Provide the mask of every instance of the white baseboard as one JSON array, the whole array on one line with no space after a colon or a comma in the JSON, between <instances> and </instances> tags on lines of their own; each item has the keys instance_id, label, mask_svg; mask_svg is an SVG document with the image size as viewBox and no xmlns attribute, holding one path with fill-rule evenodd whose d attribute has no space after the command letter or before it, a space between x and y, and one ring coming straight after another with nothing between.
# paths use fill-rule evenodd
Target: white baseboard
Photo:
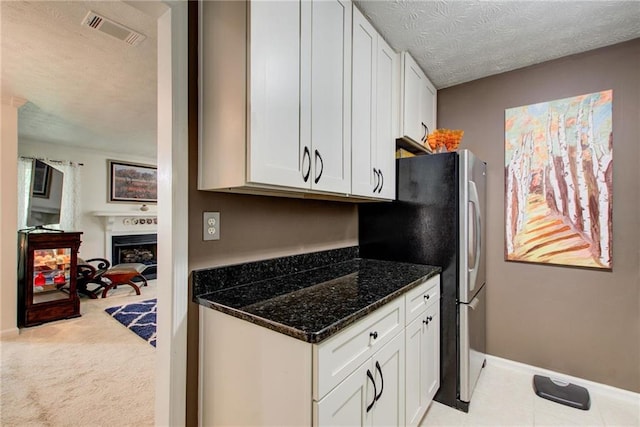
<instances>
[{"instance_id":1,"label":"white baseboard","mask_svg":"<svg viewBox=\"0 0 640 427\"><path fill-rule=\"evenodd\" d=\"M0 340L16 337L19 335L19 329L17 328L11 328L0 331Z\"/></svg>"},{"instance_id":2,"label":"white baseboard","mask_svg":"<svg viewBox=\"0 0 640 427\"><path fill-rule=\"evenodd\" d=\"M522 363L487 354L486 356L487 364L498 367L502 367L528 373L547 376L552 378L582 386L596 393L640 405L640 393L636 393L631 391L584 379Z\"/></svg>"}]
</instances>

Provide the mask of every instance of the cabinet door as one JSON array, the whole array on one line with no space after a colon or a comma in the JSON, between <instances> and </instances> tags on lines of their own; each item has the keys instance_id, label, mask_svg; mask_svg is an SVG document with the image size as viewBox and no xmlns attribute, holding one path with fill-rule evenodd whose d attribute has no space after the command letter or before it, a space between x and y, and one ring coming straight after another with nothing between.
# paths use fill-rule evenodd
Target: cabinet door
<instances>
[{"instance_id":1,"label":"cabinet door","mask_svg":"<svg viewBox=\"0 0 640 427\"><path fill-rule=\"evenodd\" d=\"M379 185L380 178L376 171L376 147L375 142L376 128L375 117L376 109L375 105L376 97L376 59L378 34L358 9L354 7L353 16L352 107L352 194L366 196L374 196L374 191Z\"/></svg>"},{"instance_id":2,"label":"cabinet door","mask_svg":"<svg viewBox=\"0 0 640 427\"><path fill-rule=\"evenodd\" d=\"M303 117L305 105L310 105L310 123L305 123L302 130L302 143L311 149L311 187L316 190L343 193L350 193L351 187L351 45L352 3L348 0L318 0L310 3L303 2L302 24L303 28L303 44L306 24L310 25L310 90L306 93L304 83L302 97ZM310 23L308 23L305 11L310 6ZM307 77L306 67L302 66L303 76Z\"/></svg>"},{"instance_id":3,"label":"cabinet door","mask_svg":"<svg viewBox=\"0 0 640 427\"><path fill-rule=\"evenodd\" d=\"M250 2L250 63L249 112L250 127L247 139L248 159L247 178L248 182L303 188L310 187L310 175L305 182L304 176L309 173L310 153L304 151L300 144L300 6L300 1L284 1L262 2ZM238 120L237 116L228 120Z\"/></svg>"},{"instance_id":4,"label":"cabinet door","mask_svg":"<svg viewBox=\"0 0 640 427\"><path fill-rule=\"evenodd\" d=\"M396 337L377 352L372 358L372 364L375 371L375 380L377 395L375 404L373 408L373 415L372 426L400 426L405 424L405 405L404 401L405 391L405 357L404 334L400 333Z\"/></svg>"},{"instance_id":5,"label":"cabinet door","mask_svg":"<svg viewBox=\"0 0 640 427\"><path fill-rule=\"evenodd\" d=\"M406 342L406 393L405 400L406 426L417 426L423 415L426 409L425 400L426 393L422 392L422 383L424 382L425 374L423 370L425 363L422 362L423 357L422 350L425 347L426 335L423 322L425 316L421 316L409 324L405 330Z\"/></svg>"},{"instance_id":6,"label":"cabinet door","mask_svg":"<svg viewBox=\"0 0 640 427\"><path fill-rule=\"evenodd\" d=\"M405 415L404 395L405 375L404 335L400 333L372 356L319 402L314 402L314 426L397 426L404 425Z\"/></svg>"},{"instance_id":7,"label":"cabinet door","mask_svg":"<svg viewBox=\"0 0 640 427\"><path fill-rule=\"evenodd\" d=\"M424 135L424 129L421 124L421 110L422 106L421 101L422 92L421 90L424 80L424 74L417 64L409 54L405 52L403 54L403 114L402 121L403 135L411 139L416 142L420 143Z\"/></svg>"},{"instance_id":8,"label":"cabinet door","mask_svg":"<svg viewBox=\"0 0 640 427\"><path fill-rule=\"evenodd\" d=\"M402 114L402 135L409 138L418 143L423 143L426 136L427 132L432 132L436 127L437 92L435 88L427 78L422 70L411 56L407 52L403 52L402 60L403 64L403 83L402 92L403 100L402 105L403 109Z\"/></svg>"},{"instance_id":9,"label":"cabinet door","mask_svg":"<svg viewBox=\"0 0 640 427\"><path fill-rule=\"evenodd\" d=\"M319 402L314 401L314 426L368 426L371 422L371 410L367 411L367 407L373 403L375 398L373 380L373 374L370 358L336 387Z\"/></svg>"},{"instance_id":10,"label":"cabinet door","mask_svg":"<svg viewBox=\"0 0 640 427\"><path fill-rule=\"evenodd\" d=\"M429 323L425 326L426 338L424 343L423 352L425 356L423 360L425 364L424 368L425 374L424 384L426 403L427 407L439 389L440 383L440 319L439 304L434 304L427 309L426 314Z\"/></svg>"},{"instance_id":11,"label":"cabinet door","mask_svg":"<svg viewBox=\"0 0 640 427\"><path fill-rule=\"evenodd\" d=\"M397 109L394 97L397 93L394 89L398 76L398 56L369 23L357 8L354 8L353 29L352 118L352 194L387 199L395 199L395 124Z\"/></svg>"},{"instance_id":12,"label":"cabinet door","mask_svg":"<svg viewBox=\"0 0 640 427\"><path fill-rule=\"evenodd\" d=\"M377 193L379 197L387 199L395 199L395 135L394 122L397 118L397 110L394 91L398 77L398 55L380 36L378 40L376 77L377 81L376 100L376 118L375 123L377 127L375 133L375 163L380 176L380 180Z\"/></svg>"},{"instance_id":13,"label":"cabinet door","mask_svg":"<svg viewBox=\"0 0 640 427\"><path fill-rule=\"evenodd\" d=\"M436 126L437 93L436 89L426 77L420 89L421 93L420 101L421 105L420 111L421 119L421 123L425 124L429 133L431 133L435 130Z\"/></svg>"},{"instance_id":14,"label":"cabinet door","mask_svg":"<svg viewBox=\"0 0 640 427\"><path fill-rule=\"evenodd\" d=\"M421 315L408 325L405 331L406 341L406 394L405 398L406 426L416 426L420 422L439 387L440 370L439 315L439 304L434 304L427 308Z\"/></svg>"}]
</instances>

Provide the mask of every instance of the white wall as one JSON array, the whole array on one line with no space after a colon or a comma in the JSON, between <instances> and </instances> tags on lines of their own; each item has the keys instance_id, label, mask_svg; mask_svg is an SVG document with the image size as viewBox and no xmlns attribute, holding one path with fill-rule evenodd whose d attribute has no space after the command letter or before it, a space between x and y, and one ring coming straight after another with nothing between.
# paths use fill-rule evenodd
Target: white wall
<instances>
[{"instance_id":1,"label":"white wall","mask_svg":"<svg viewBox=\"0 0 640 427\"><path fill-rule=\"evenodd\" d=\"M108 203L108 170L107 159L109 159L155 165L157 163L155 158L149 158L105 151L99 151L20 138L18 142L18 154L22 156L46 158L53 160L67 160L85 164L80 169L80 181L81 185L80 198L80 216L77 231L83 232L79 256L84 258L105 257L104 226L104 219L92 214L97 211L109 211L118 212L139 211L142 203ZM150 214L157 211L155 204L148 204Z\"/></svg>"}]
</instances>

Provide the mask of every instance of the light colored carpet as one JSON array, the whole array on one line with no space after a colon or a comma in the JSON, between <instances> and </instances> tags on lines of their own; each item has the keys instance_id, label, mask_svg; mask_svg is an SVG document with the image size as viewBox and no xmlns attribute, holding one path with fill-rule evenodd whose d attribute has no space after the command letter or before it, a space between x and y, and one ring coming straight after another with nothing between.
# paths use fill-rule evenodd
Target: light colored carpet
<instances>
[{"instance_id":1,"label":"light colored carpet","mask_svg":"<svg viewBox=\"0 0 640 427\"><path fill-rule=\"evenodd\" d=\"M35 327L21 329L20 336L0 341L0 426L150 426L154 424L155 369L156 349L104 312L105 308L156 297L156 280L151 280L148 287L142 287L140 297L128 286L120 286L104 299L91 300L85 297L81 298L81 317L48 323Z\"/></svg>"}]
</instances>

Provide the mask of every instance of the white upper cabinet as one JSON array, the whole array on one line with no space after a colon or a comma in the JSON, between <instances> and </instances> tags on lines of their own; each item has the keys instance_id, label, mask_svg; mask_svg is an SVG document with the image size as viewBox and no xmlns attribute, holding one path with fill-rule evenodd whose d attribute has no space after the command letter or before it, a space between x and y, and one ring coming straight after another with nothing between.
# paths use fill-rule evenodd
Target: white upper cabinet
<instances>
[{"instance_id":1,"label":"white upper cabinet","mask_svg":"<svg viewBox=\"0 0 640 427\"><path fill-rule=\"evenodd\" d=\"M407 138L417 143L424 144L427 134L432 132L436 129L437 106L437 92L435 88L415 61L407 52L402 52L401 91L402 100L401 103L402 110L401 115L401 128L400 137Z\"/></svg>"},{"instance_id":2,"label":"white upper cabinet","mask_svg":"<svg viewBox=\"0 0 640 427\"><path fill-rule=\"evenodd\" d=\"M398 96L400 56L380 37L378 44L377 69L377 103L376 108L377 114L376 121L377 125L376 140L376 162L381 178L378 194L384 199L395 199L395 180L396 176L395 169L395 137L398 126L399 97Z\"/></svg>"},{"instance_id":3,"label":"white upper cabinet","mask_svg":"<svg viewBox=\"0 0 640 427\"><path fill-rule=\"evenodd\" d=\"M354 8L353 23L352 123L352 193L356 195L386 199L395 199L395 164L394 155L397 120L397 91L399 72L399 55L395 53L356 7Z\"/></svg>"},{"instance_id":4,"label":"white upper cabinet","mask_svg":"<svg viewBox=\"0 0 640 427\"><path fill-rule=\"evenodd\" d=\"M351 192L351 40L352 5L349 0L277 1L230 2L200 1L200 81L199 189L285 195L317 193L344 196Z\"/></svg>"},{"instance_id":5,"label":"white upper cabinet","mask_svg":"<svg viewBox=\"0 0 640 427\"><path fill-rule=\"evenodd\" d=\"M302 81L301 114L302 119L301 140L303 148L308 147L311 158L311 168L310 183L312 189L346 194L350 192L351 178L351 37L352 5L350 1L338 0L302 1Z\"/></svg>"},{"instance_id":6,"label":"white upper cabinet","mask_svg":"<svg viewBox=\"0 0 640 427\"><path fill-rule=\"evenodd\" d=\"M379 179L374 171L375 166L375 137L376 127L375 118L376 70L377 40L378 34L357 8L354 8L353 19L353 69L352 92L352 145L353 149L352 164L352 193L366 196L373 196Z\"/></svg>"},{"instance_id":7,"label":"white upper cabinet","mask_svg":"<svg viewBox=\"0 0 640 427\"><path fill-rule=\"evenodd\" d=\"M300 25L300 12L301 4L297 2L263 2L257 1L250 4L250 64L249 82L250 129L247 141L248 157L247 180L256 183L309 188L309 179L303 180L310 160L304 158L300 141Z\"/></svg>"}]
</instances>

